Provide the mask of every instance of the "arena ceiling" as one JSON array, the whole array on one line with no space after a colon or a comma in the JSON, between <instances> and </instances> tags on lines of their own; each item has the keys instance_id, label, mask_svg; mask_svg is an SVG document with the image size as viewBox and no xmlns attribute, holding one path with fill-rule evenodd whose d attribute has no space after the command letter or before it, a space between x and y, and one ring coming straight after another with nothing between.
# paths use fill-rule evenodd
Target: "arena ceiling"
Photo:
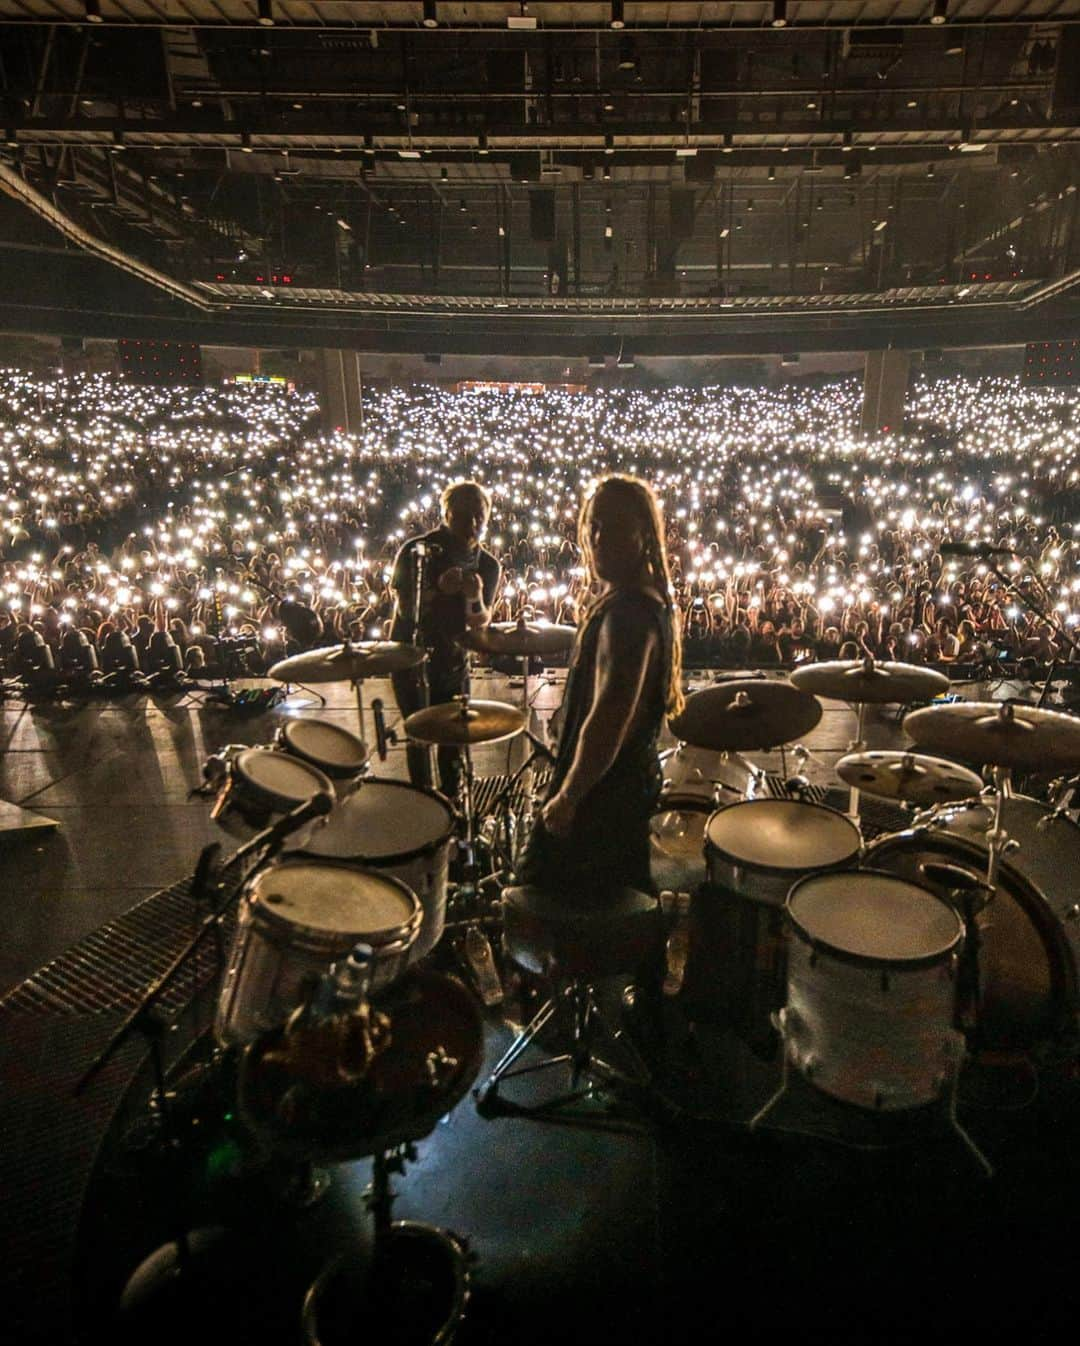
<instances>
[{"instance_id":1,"label":"arena ceiling","mask_svg":"<svg viewBox=\"0 0 1080 1346\"><path fill-rule=\"evenodd\" d=\"M869 344L954 331L986 335L1073 330L1080 300L1080 0L749 0L723 4L370 4L339 0L0 0L0 249L5 271L0 324L97 331L141 317L198 330L267 332L267 342L310 334L340 344L439 350L457 342L501 349L503 340L593 343L624 337L712 348L834 343L865 330Z\"/></svg>"}]
</instances>

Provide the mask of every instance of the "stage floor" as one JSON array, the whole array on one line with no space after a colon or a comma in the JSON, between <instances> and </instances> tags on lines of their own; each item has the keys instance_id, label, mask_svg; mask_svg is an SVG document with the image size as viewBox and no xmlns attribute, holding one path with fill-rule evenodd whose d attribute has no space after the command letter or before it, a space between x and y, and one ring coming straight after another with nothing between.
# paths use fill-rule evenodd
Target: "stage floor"
<instances>
[{"instance_id":1,"label":"stage floor","mask_svg":"<svg viewBox=\"0 0 1080 1346\"><path fill-rule=\"evenodd\" d=\"M587 1104L584 1126L480 1114L468 1095L436 1125L400 1178L394 1215L450 1228L469 1241L473 1289L462 1344L694 1342L728 1336L787 1336L805 1342L906 1342L968 1338L1050 1340L1075 1324L1076 1081L1053 1062L1039 1074L1008 1060L969 1072L959 1095L960 1120L998 1170L990 1182L941 1107L883 1128L858 1110L826 1102L798 1078L762 1128L750 1133L747 1123L778 1086L779 1064L749 1051L725 1028L694 1031L670 1005L646 1048L663 1087L664 1105L645 1127L623 1132L604 1109ZM0 949L0 994L92 930L190 873L204 843L226 839L209 819L209 800L189 797L207 756L225 743L264 744L287 715L316 714L355 730L357 712L348 687L334 685L323 710L300 695L259 716L140 698L81 709L3 706L0 797L58 821L55 833L6 840L0 855L8 934ZM195 1214L220 1216L239 1238L219 1259L217 1297L197 1306L198 1334L207 1341L298 1342L302 1290L331 1254L367 1246L369 1160L335 1165L329 1196L310 1210L297 1210L260 1185L224 1179L203 1205L205 1172L182 1174ZM102 1314L133 1265L162 1241L172 1179L127 1157L98 1164L80 1213L73 1262L74 1337L108 1340ZM806 739L812 780L826 784L853 731L853 714L841 703L826 703L822 722ZM476 752L479 776L512 771L522 758L521 740ZM485 1071L511 1041L514 1025L496 1010L485 1018ZM899 746L903 739L892 707L868 716L870 747ZM534 728L540 730L562 697L561 673L536 687ZM519 703L523 692L501 676L480 674L475 695ZM366 1340L397 1342L393 1323L358 1314ZM93 1015L73 1015L56 1032L102 1036ZM404 780L404 750L396 746L377 774ZM141 1340L171 1339L160 1316L140 1325ZM524 1101L543 1086L522 1080L508 1092ZM388 685L371 682L364 693L392 704ZM19 1113L19 1086L9 1082L7 1118ZM224 1134L201 1157L207 1164L231 1143ZM32 1307L14 1315L34 1341ZM141 1098L130 1096L126 1123L140 1114ZM509 1004L507 1016L519 1021L528 1004ZM753 756L779 771L779 757Z\"/></svg>"}]
</instances>

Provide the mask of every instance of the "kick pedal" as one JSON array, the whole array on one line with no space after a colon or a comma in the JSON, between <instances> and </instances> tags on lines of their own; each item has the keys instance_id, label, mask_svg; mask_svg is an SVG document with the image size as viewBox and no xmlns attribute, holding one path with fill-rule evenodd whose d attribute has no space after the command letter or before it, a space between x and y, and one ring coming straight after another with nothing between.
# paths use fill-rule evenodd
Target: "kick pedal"
<instances>
[{"instance_id":1,"label":"kick pedal","mask_svg":"<svg viewBox=\"0 0 1080 1346\"><path fill-rule=\"evenodd\" d=\"M503 988L496 969L493 952L490 941L482 929L473 924L465 933L463 944L464 956L484 1005L490 1007L501 1004L504 997Z\"/></svg>"}]
</instances>

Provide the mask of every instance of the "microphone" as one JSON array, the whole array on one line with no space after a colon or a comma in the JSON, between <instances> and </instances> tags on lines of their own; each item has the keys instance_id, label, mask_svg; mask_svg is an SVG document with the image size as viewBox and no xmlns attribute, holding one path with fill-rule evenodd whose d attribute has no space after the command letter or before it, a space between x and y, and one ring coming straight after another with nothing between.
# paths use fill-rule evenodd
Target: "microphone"
<instances>
[{"instance_id":1,"label":"microphone","mask_svg":"<svg viewBox=\"0 0 1080 1346\"><path fill-rule=\"evenodd\" d=\"M375 726L377 751L380 761L385 761L387 757L387 746L388 742L383 702L381 698L374 698L371 704Z\"/></svg>"},{"instance_id":2,"label":"microphone","mask_svg":"<svg viewBox=\"0 0 1080 1346\"><path fill-rule=\"evenodd\" d=\"M330 813L334 802L331 796L321 791L288 813L274 823L261 834L259 839L262 844L278 845L294 832L309 823Z\"/></svg>"},{"instance_id":3,"label":"microphone","mask_svg":"<svg viewBox=\"0 0 1080 1346\"><path fill-rule=\"evenodd\" d=\"M985 558L1014 554L1010 548L1000 548L987 543L964 541L950 541L941 543L939 550L942 555L974 556Z\"/></svg>"}]
</instances>

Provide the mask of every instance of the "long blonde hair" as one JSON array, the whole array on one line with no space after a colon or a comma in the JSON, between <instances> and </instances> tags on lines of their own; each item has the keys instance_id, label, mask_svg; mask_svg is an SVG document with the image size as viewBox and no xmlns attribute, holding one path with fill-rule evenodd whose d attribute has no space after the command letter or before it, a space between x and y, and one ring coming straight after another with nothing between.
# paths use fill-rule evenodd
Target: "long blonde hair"
<instances>
[{"instance_id":1,"label":"long blonde hair","mask_svg":"<svg viewBox=\"0 0 1080 1346\"><path fill-rule=\"evenodd\" d=\"M641 587L654 586L667 607L671 629L671 653L669 677L665 695L665 708L669 716L677 715L683 709L681 631L674 609L674 595L666 550L665 535L661 506L650 485L642 479L626 474L611 474L599 480L583 499L578 520L578 543L590 582L595 583L598 578L590 538L592 516L596 501L603 494L614 495L624 504L642 529L644 544ZM595 603L595 599L583 615L583 624Z\"/></svg>"}]
</instances>

